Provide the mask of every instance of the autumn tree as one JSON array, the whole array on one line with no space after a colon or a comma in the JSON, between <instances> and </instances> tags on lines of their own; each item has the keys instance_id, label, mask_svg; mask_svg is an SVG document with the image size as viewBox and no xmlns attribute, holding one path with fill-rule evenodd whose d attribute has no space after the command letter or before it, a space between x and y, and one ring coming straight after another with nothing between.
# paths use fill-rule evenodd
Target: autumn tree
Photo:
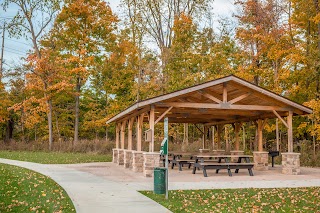
<instances>
[{"instance_id":1,"label":"autumn tree","mask_svg":"<svg viewBox=\"0 0 320 213\"><path fill-rule=\"evenodd\" d=\"M279 81L282 75L287 75L289 70L285 68L286 61L286 57L290 51L291 47L288 38L287 30L284 19L285 15L283 12L283 5L277 1L269 1L250 0L246 1L237 1L241 11L241 13L237 15L239 22L236 32L236 37L247 57L246 63L240 68L241 76L251 80L258 85L263 85L270 89L281 87ZM281 93L281 89L277 91Z\"/></svg>"},{"instance_id":2,"label":"autumn tree","mask_svg":"<svg viewBox=\"0 0 320 213\"><path fill-rule=\"evenodd\" d=\"M5 11L10 7L8 6L14 5L18 8L16 14L7 27L10 36L18 38L23 37L27 39L32 41L35 54L38 59L41 60L41 54L40 49L39 40L46 30L49 24L51 23L60 7L61 0L44 0L46 1L38 0L32 0L28 1L22 0L4 0L1 5ZM53 137L52 130L52 118L49 112L48 115L49 142L49 144L52 144ZM50 101L47 106L50 110ZM43 82L44 84L47 82Z\"/></svg>"},{"instance_id":3,"label":"autumn tree","mask_svg":"<svg viewBox=\"0 0 320 213\"><path fill-rule=\"evenodd\" d=\"M159 72L161 72L162 78L161 76L162 82L161 86L162 88L162 93L165 92L169 76L165 75L164 71L170 57L170 48L171 48L174 35L174 30L173 28L176 17L180 17L182 13L189 17L199 20L203 19L206 12L211 9L210 4L213 0L188 1L190 0L162 0L158 1L150 0L145 1L139 0L123 0L122 3L125 9L125 13L133 25L132 27L133 32L145 32L145 36L142 38L144 43L145 43L151 40L155 43L159 51L160 66ZM132 34L136 36L136 33Z\"/></svg>"},{"instance_id":4,"label":"autumn tree","mask_svg":"<svg viewBox=\"0 0 320 213\"><path fill-rule=\"evenodd\" d=\"M116 24L118 22L117 17L113 14L109 5L103 1L99 0L67 0L56 20L55 27L60 32L60 40L63 45L61 47L61 51L68 60L68 66L70 75L74 79L72 81L75 85L74 93L75 99L75 111L74 134L74 143L78 143L79 129L79 119L80 113L79 109L80 105L80 97L82 93L82 87L87 81L96 63L102 58L107 55L114 43Z\"/></svg>"}]
</instances>

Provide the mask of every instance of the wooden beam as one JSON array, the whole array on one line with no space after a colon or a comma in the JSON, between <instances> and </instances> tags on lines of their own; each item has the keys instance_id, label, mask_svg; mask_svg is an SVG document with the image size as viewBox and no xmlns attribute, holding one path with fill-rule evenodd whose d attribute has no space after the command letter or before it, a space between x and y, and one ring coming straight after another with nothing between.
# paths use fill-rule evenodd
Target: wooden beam
<instances>
[{"instance_id":1,"label":"wooden beam","mask_svg":"<svg viewBox=\"0 0 320 213\"><path fill-rule=\"evenodd\" d=\"M130 118L128 124L128 150L132 150L132 131L133 133L132 129L134 121L135 118Z\"/></svg>"},{"instance_id":2,"label":"wooden beam","mask_svg":"<svg viewBox=\"0 0 320 213\"><path fill-rule=\"evenodd\" d=\"M119 136L120 132L120 126L121 124L120 123L116 123L116 148L119 149L119 137L120 135Z\"/></svg>"},{"instance_id":3,"label":"wooden beam","mask_svg":"<svg viewBox=\"0 0 320 213\"><path fill-rule=\"evenodd\" d=\"M278 117L283 124L288 128L288 125L286 121L274 110L272 110L274 114Z\"/></svg>"},{"instance_id":4,"label":"wooden beam","mask_svg":"<svg viewBox=\"0 0 320 213\"><path fill-rule=\"evenodd\" d=\"M223 125L217 125L217 150L221 150L221 132L223 128Z\"/></svg>"},{"instance_id":5,"label":"wooden beam","mask_svg":"<svg viewBox=\"0 0 320 213\"><path fill-rule=\"evenodd\" d=\"M143 121L144 113L141 113L143 114L137 116L137 121L136 130L137 132L136 131L137 139L137 151L142 151L142 133Z\"/></svg>"},{"instance_id":6,"label":"wooden beam","mask_svg":"<svg viewBox=\"0 0 320 213\"><path fill-rule=\"evenodd\" d=\"M166 102L164 103L160 103L157 105L162 106L166 106L171 107L169 106L180 108L197 108L212 109L216 109L245 110L252 111L250 110L265 111L270 111L274 110L279 111L288 111L292 109L283 107L275 106L271 106L251 105L237 105L225 103L218 104L206 103L193 103L187 102L183 103L179 102Z\"/></svg>"},{"instance_id":7,"label":"wooden beam","mask_svg":"<svg viewBox=\"0 0 320 213\"><path fill-rule=\"evenodd\" d=\"M121 135L120 139L121 143L121 149L122 149L126 148L124 147L125 143L125 133L126 121L123 121L121 124L121 128L120 132L121 130Z\"/></svg>"},{"instance_id":8,"label":"wooden beam","mask_svg":"<svg viewBox=\"0 0 320 213\"><path fill-rule=\"evenodd\" d=\"M154 124L156 125L170 110L171 112L171 110L173 107L172 106L170 107L160 116L158 118L155 122Z\"/></svg>"},{"instance_id":9,"label":"wooden beam","mask_svg":"<svg viewBox=\"0 0 320 213\"><path fill-rule=\"evenodd\" d=\"M214 151L215 147L215 126L212 126L212 148Z\"/></svg>"},{"instance_id":10,"label":"wooden beam","mask_svg":"<svg viewBox=\"0 0 320 213\"><path fill-rule=\"evenodd\" d=\"M276 119L276 145L277 149L276 147L277 151L279 151L279 132L278 119Z\"/></svg>"},{"instance_id":11,"label":"wooden beam","mask_svg":"<svg viewBox=\"0 0 320 213\"><path fill-rule=\"evenodd\" d=\"M154 133L155 117L155 106L153 105L151 105L151 107L149 119L149 127L151 131L151 140L149 148L149 152L154 152Z\"/></svg>"},{"instance_id":12,"label":"wooden beam","mask_svg":"<svg viewBox=\"0 0 320 213\"><path fill-rule=\"evenodd\" d=\"M122 122L129 119L134 117L134 118L139 115L146 112L150 111L150 106L148 106L146 107L141 109L133 113L126 116L120 120L118 121L121 122Z\"/></svg>"},{"instance_id":13,"label":"wooden beam","mask_svg":"<svg viewBox=\"0 0 320 213\"><path fill-rule=\"evenodd\" d=\"M263 120L259 119L257 122L258 138L258 151L261 152L263 151Z\"/></svg>"},{"instance_id":14,"label":"wooden beam","mask_svg":"<svg viewBox=\"0 0 320 213\"><path fill-rule=\"evenodd\" d=\"M235 136L235 150L237 150L237 152L240 148L240 139L239 134L241 126L241 125L240 123L236 123L234 124Z\"/></svg>"},{"instance_id":15,"label":"wooden beam","mask_svg":"<svg viewBox=\"0 0 320 213\"><path fill-rule=\"evenodd\" d=\"M244 94L240 96L229 101L228 102L229 104L233 104L249 96L251 93L247 93L245 94Z\"/></svg>"},{"instance_id":16,"label":"wooden beam","mask_svg":"<svg viewBox=\"0 0 320 213\"><path fill-rule=\"evenodd\" d=\"M184 136L183 143L184 141L185 145L188 145L188 141L189 143L188 138L189 134L188 127L188 123L184 123Z\"/></svg>"},{"instance_id":17,"label":"wooden beam","mask_svg":"<svg viewBox=\"0 0 320 213\"><path fill-rule=\"evenodd\" d=\"M201 90L199 91L198 92L198 93L211 100L217 103L221 103L223 102L219 99L210 94L207 93L202 90Z\"/></svg>"},{"instance_id":18,"label":"wooden beam","mask_svg":"<svg viewBox=\"0 0 320 213\"><path fill-rule=\"evenodd\" d=\"M293 112L291 111L289 111L289 114L287 118L288 126L288 152L293 152L293 131L292 124L293 116Z\"/></svg>"},{"instance_id":19,"label":"wooden beam","mask_svg":"<svg viewBox=\"0 0 320 213\"><path fill-rule=\"evenodd\" d=\"M228 102L227 97L227 84L225 81L223 84L223 103L227 103Z\"/></svg>"}]
</instances>

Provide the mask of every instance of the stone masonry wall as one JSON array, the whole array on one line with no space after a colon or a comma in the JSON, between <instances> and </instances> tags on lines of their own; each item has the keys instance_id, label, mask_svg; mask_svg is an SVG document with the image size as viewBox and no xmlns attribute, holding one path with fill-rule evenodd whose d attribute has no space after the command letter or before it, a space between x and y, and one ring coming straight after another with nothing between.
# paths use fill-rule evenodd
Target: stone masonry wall
<instances>
[{"instance_id":1,"label":"stone masonry wall","mask_svg":"<svg viewBox=\"0 0 320 213\"><path fill-rule=\"evenodd\" d=\"M117 160L118 165L124 165L124 149L118 149L118 162Z\"/></svg>"},{"instance_id":2,"label":"stone masonry wall","mask_svg":"<svg viewBox=\"0 0 320 213\"><path fill-rule=\"evenodd\" d=\"M144 153L143 154L144 158L143 169L143 175L146 177L151 177L153 176L154 168L160 166L160 155L157 151L157 153L146 152Z\"/></svg>"},{"instance_id":3,"label":"stone masonry wall","mask_svg":"<svg viewBox=\"0 0 320 213\"><path fill-rule=\"evenodd\" d=\"M125 150L124 153L124 167L127 168L132 168L132 150Z\"/></svg>"},{"instance_id":4,"label":"stone masonry wall","mask_svg":"<svg viewBox=\"0 0 320 213\"><path fill-rule=\"evenodd\" d=\"M281 153L282 157L282 173L284 174L293 175L297 175L301 174L300 163L300 153Z\"/></svg>"},{"instance_id":5,"label":"stone masonry wall","mask_svg":"<svg viewBox=\"0 0 320 213\"><path fill-rule=\"evenodd\" d=\"M254 164L254 169L260 171L264 171L268 170L268 152L253 152L254 162L255 166Z\"/></svg>"},{"instance_id":6,"label":"stone masonry wall","mask_svg":"<svg viewBox=\"0 0 320 213\"><path fill-rule=\"evenodd\" d=\"M114 163L118 163L118 149L113 149L113 157L112 162Z\"/></svg>"},{"instance_id":7,"label":"stone masonry wall","mask_svg":"<svg viewBox=\"0 0 320 213\"><path fill-rule=\"evenodd\" d=\"M135 172L143 172L143 165L144 159L143 152L141 151L132 151L132 170Z\"/></svg>"}]
</instances>

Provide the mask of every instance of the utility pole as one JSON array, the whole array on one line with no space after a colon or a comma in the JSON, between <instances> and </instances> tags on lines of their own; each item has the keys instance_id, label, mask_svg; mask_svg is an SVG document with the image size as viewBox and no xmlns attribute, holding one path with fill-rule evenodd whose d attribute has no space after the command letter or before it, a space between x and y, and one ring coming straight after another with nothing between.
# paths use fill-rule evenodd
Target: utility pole
<instances>
[{"instance_id":1,"label":"utility pole","mask_svg":"<svg viewBox=\"0 0 320 213\"><path fill-rule=\"evenodd\" d=\"M5 32L5 27L6 23L4 22L3 26L2 37L2 44L1 53L0 68L0 81L2 80L3 72L3 60L4 62L3 58L4 52L4 48Z\"/></svg>"}]
</instances>

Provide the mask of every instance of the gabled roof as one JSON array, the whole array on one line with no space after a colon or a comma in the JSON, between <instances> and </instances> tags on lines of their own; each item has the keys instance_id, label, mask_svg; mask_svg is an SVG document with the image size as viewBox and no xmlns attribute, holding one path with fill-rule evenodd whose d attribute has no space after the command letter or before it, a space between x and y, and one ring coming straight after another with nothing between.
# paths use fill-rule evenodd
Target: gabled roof
<instances>
[{"instance_id":1,"label":"gabled roof","mask_svg":"<svg viewBox=\"0 0 320 213\"><path fill-rule=\"evenodd\" d=\"M170 93L141 101L136 103L107 121L107 124L113 122L118 122L140 114L150 110L151 105L155 106L156 119L170 107L173 107L167 115L169 118L170 122L181 123L202 123L207 124L232 123L236 121L245 121L268 118L274 118L277 114L280 116L288 116L288 111L292 111L297 115L303 115L312 113L312 109L297 103L251 83L233 75L225 77L207 82Z\"/></svg>"}]
</instances>

